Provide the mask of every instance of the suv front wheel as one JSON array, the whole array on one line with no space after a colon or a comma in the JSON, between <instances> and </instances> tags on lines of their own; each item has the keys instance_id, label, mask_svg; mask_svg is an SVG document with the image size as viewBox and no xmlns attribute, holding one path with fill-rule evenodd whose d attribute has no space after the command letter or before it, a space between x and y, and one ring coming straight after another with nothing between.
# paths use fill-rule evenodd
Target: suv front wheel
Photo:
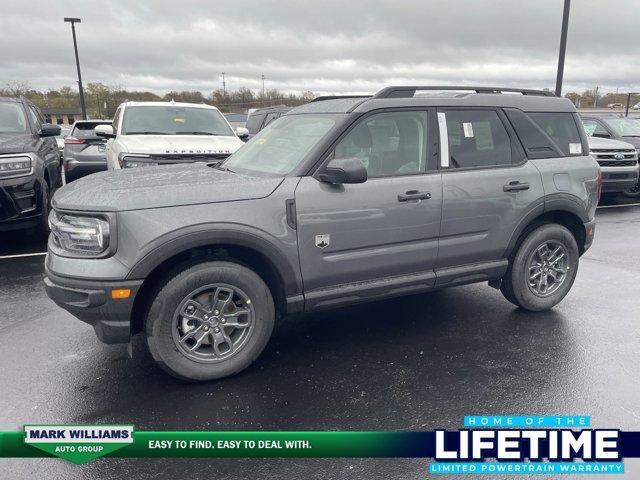
<instances>
[{"instance_id":1,"label":"suv front wheel","mask_svg":"<svg viewBox=\"0 0 640 480\"><path fill-rule=\"evenodd\" d=\"M507 272L503 278L501 290L505 298L516 305L531 311L541 311L550 309L561 301L570 290L576 277L579 259L579 251L574 237L570 231L562 225L554 224L544 224L534 229L525 237L515 255L511 260Z\"/></svg>"},{"instance_id":2,"label":"suv front wheel","mask_svg":"<svg viewBox=\"0 0 640 480\"><path fill-rule=\"evenodd\" d=\"M146 338L152 356L161 367L172 375L185 380L203 381L222 378L239 372L250 365L262 351L270 338L274 326L275 308L269 288L255 272L241 265L225 261L208 261L186 268L165 283L155 297L146 317Z\"/></svg>"}]
</instances>

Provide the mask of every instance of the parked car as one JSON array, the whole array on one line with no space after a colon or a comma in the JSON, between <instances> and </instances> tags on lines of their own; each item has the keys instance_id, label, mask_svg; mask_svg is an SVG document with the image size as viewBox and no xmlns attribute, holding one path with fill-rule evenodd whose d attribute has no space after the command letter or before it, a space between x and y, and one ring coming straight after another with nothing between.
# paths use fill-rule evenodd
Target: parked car
<instances>
[{"instance_id":1,"label":"parked car","mask_svg":"<svg viewBox=\"0 0 640 480\"><path fill-rule=\"evenodd\" d=\"M590 136L588 140L591 155L595 158L601 168L602 174L602 193L610 193L625 192L635 187L638 183L639 172L638 159L638 153L634 147L629 143L611 139Z\"/></svg>"},{"instance_id":2,"label":"parked car","mask_svg":"<svg viewBox=\"0 0 640 480\"><path fill-rule=\"evenodd\" d=\"M96 134L108 138L106 148L108 169L117 170L124 168L146 167L179 163L204 162L221 162L244 144L217 108L204 104L177 103L179 102L127 102L120 105L115 113L112 125L100 125L95 128Z\"/></svg>"},{"instance_id":3,"label":"parked car","mask_svg":"<svg viewBox=\"0 0 640 480\"><path fill-rule=\"evenodd\" d=\"M619 108L623 108L623 104L621 103L610 103L612 104L608 104L608 108L611 109Z\"/></svg>"},{"instance_id":4,"label":"parked car","mask_svg":"<svg viewBox=\"0 0 640 480\"><path fill-rule=\"evenodd\" d=\"M47 294L59 305L94 327L99 338L106 343L129 342L132 334L144 331L150 352L161 367L179 378L199 381L224 377L241 371L256 359L270 338L276 316L305 312L477 282L488 282L514 304L531 311L550 309L569 292L576 276L580 256L591 246L595 230L595 213L601 186L600 169L589 153L587 139L572 102L541 91L517 90L521 95L499 93L513 90L478 88L476 93L447 98L412 97L429 87L387 87L370 98L343 98L313 102L296 108L268 126L221 165L194 164L100 173L63 187L55 196L45 278Z\"/></svg>"},{"instance_id":5,"label":"parked car","mask_svg":"<svg viewBox=\"0 0 640 480\"><path fill-rule=\"evenodd\" d=\"M619 140L629 143L638 151L640 151L640 119L625 117L618 115L608 115L584 114L580 116L585 129L589 135L595 137ZM640 183L628 189L623 193L627 196L634 198L640 198Z\"/></svg>"},{"instance_id":6,"label":"parked car","mask_svg":"<svg viewBox=\"0 0 640 480\"><path fill-rule=\"evenodd\" d=\"M99 125L111 125L112 120L82 120L74 123L70 132L64 141L63 166L67 182L75 180L86 175L107 169L106 152L106 138L96 135L95 128Z\"/></svg>"},{"instance_id":7,"label":"parked car","mask_svg":"<svg viewBox=\"0 0 640 480\"><path fill-rule=\"evenodd\" d=\"M640 109L640 103L638 103L632 106L633 111L634 110L636 110Z\"/></svg>"},{"instance_id":8,"label":"parked car","mask_svg":"<svg viewBox=\"0 0 640 480\"><path fill-rule=\"evenodd\" d=\"M64 143L64 139L69 135L71 128L69 127L61 127L61 129L60 134L55 137L60 156L61 162L63 157Z\"/></svg>"},{"instance_id":9,"label":"parked car","mask_svg":"<svg viewBox=\"0 0 640 480\"><path fill-rule=\"evenodd\" d=\"M36 228L41 235L48 233L47 221L51 196L62 183L60 168L59 153L55 137L60 134L60 127L46 123L42 114L38 108L25 98L12 98L0 97L0 231L28 228Z\"/></svg>"},{"instance_id":10,"label":"parked car","mask_svg":"<svg viewBox=\"0 0 640 480\"><path fill-rule=\"evenodd\" d=\"M248 133L248 140L254 136L273 121L281 116L291 110L291 108L284 105L278 105L280 106L275 106L251 110L247 119L246 126Z\"/></svg>"}]
</instances>

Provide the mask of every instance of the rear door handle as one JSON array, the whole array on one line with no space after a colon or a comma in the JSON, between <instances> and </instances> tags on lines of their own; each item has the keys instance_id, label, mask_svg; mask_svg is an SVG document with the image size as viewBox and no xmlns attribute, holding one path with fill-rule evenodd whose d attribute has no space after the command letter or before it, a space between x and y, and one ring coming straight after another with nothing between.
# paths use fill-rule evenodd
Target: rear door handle
<instances>
[{"instance_id":1,"label":"rear door handle","mask_svg":"<svg viewBox=\"0 0 640 480\"><path fill-rule=\"evenodd\" d=\"M430 199L431 197L430 192L421 192L417 190L410 190L403 194L398 194L398 202L405 202L415 200Z\"/></svg>"},{"instance_id":2,"label":"rear door handle","mask_svg":"<svg viewBox=\"0 0 640 480\"><path fill-rule=\"evenodd\" d=\"M503 186L503 191L506 192L519 191L528 190L531 186L527 183L522 183L518 181L513 181L508 184Z\"/></svg>"}]
</instances>

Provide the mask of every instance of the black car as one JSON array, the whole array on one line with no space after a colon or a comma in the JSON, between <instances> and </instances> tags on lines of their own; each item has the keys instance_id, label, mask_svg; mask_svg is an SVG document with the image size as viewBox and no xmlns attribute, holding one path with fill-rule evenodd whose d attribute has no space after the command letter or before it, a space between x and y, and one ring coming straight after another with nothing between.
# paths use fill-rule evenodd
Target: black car
<instances>
[{"instance_id":1,"label":"black car","mask_svg":"<svg viewBox=\"0 0 640 480\"><path fill-rule=\"evenodd\" d=\"M62 185L59 152L55 137L60 134L61 126L46 123L39 109L25 98L10 98L0 97L0 232L18 229L35 227L42 234L48 233L48 216L50 200L55 190Z\"/></svg>"},{"instance_id":2,"label":"black car","mask_svg":"<svg viewBox=\"0 0 640 480\"><path fill-rule=\"evenodd\" d=\"M291 108L284 105L278 105L280 106L275 106L257 109L251 112L248 117L246 123L246 127L249 132L248 138L251 138L270 123L289 111Z\"/></svg>"}]
</instances>

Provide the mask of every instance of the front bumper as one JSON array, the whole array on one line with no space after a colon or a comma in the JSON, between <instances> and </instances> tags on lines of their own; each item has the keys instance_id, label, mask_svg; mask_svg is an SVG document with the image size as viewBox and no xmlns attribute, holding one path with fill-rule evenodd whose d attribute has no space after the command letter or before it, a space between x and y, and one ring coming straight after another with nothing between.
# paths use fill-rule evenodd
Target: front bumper
<instances>
[{"instance_id":1,"label":"front bumper","mask_svg":"<svg viewBox=\"0 0 640 480\"><path fill-rule=\"evenodd\" d=\"M632 187L638 183L639 168L637 164L635 166L627 167L601 167L602 173L602 192L611 193L624 191Z\"/></svg>"},{"instance_id":2,"label":"front bumper","mask_svg":"<svg viewBox=\"0 0 640 480\"><path fill-rule=\"evenodd\" d=\"M59 306L63 308L80 320L93 326L97 336L102 342L110 344L129 342L131 335L131 318L135 298L143 280L131 281L93 281L73 279L57 276L46 269L44 281L47 295ZM132 292L129 298L123 299L111 299L111 289L130 288Z\"/></svg>"},{"instance_id":3,"label":"front bumper","mask_svg":"<svg viewBox=\"0 0 640 480\"><path fill-rule=\"evenodd\" d=\"M35 175L29 175L22 177L0 180L0 231L4 231L11 230L33 226L37 224L42 211L41 190L41 186Z\"/></svg>"}]
</instances>

